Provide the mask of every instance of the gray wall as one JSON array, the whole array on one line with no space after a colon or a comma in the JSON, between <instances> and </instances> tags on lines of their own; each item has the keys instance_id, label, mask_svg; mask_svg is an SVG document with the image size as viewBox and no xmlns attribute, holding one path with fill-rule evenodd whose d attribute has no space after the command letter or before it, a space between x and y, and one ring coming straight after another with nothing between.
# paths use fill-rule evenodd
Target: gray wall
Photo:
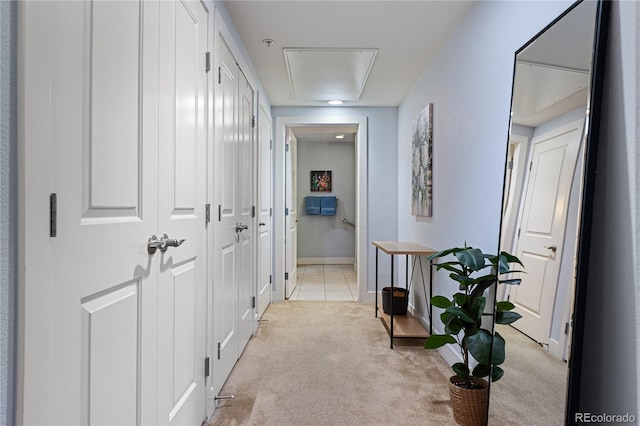
<instances>
[{"instance_id":1,"label":"gray wall","mask_svg":"<svg viewBox=\"0 0 640 426\"><path fill-rule=\"evenodd\" d=\"M563 1L523 2L479 2L475 4L399 107L398 132L398 237L438 248L467 243L492 251L497 249L503 173L508 124L514 52L571 4ZM593 413L624 414L628 412L638 417L638 360L636 355L640 344L636 331L639 318L636 307L640 301L640 236L638 203L640 188L640 153L638 149L638 92L640 85L638 69L640 2L616 1L613 5L607 66L602 129L591 249L584 363L581 401L583 410ZM428 102L434 102L434 218L418 219L410 215L410 130L414 115ZM419 299L417 308L423 316L427 306ZM436 287L448 278L439 274L436 278Z\"/></svg>"},{"instance_id":2,"label":"gray wall","mask_svg":"<svg viewBox=\"0 0 640 426\"><path fill-rule=\"evenodd\" d=\"M581 408L592 413L632 413L638 421L638 351L640 344L637 333L639 318L637 307L640 303L640 211L638 203L640 199L640 152L639 148L640 126L640 76L638 71L640 44L640 2L618 1L612 3L606 75L603 93L603 111L598 158L598 170L595 193L586 317L585 349L582 381Z\"/></svg>"},{"instance_id":3,"label":"gray wall","mask_svg":"<svg viewBox=\"0 0 640 426\"><path fill-rule=\"evenodd\" d=\"M277 117L367 117L368 139L368 201L367 212L368 228L367 232L368 250L367 257L368 261L367 270L369 279L368 290L373 291L375 287L374 279L375 267L375 249L369 242L377 240L397 240L397 190L398 186L397 153L397 108L393 107L291 107L272 107L273 123ZM380 268L380 276L388 276L389 272L388 262L382 262Z\"/></svg>"},{"instance_id":4,"label":"gray wall","mask_svg":"<svg viewBox=\"0 0 640 426\"><path fill-rule=\"evenodd\" d=\"M355 171L355 147L353 142L315 142L311 141L303 142L299 140L297 147L297 194L299 218L298 228L297 253L298 258L333 258L340 257L355 258L355 228L342 223L343 217L353 223L355 219L356 186ZM338 197L336 216L305 215L305 196L334 196ZM332 192L310 192L310 172L315 170L332 170Z\"/></svg>"},{"instance_id":5,"label":"gray wall","mask_svg":"<svg viewBox=\"0 0 640 426\"><path fill-rule=\"evenodd\" d=\"M16 314L17 234L17 121L16 113L17 89L16 68L17 64L16 45L17 41L16 28L16 2L1 1L0 6L0 425L14 424L15 366L16 334Z\"/></svg>"}]
</instances>

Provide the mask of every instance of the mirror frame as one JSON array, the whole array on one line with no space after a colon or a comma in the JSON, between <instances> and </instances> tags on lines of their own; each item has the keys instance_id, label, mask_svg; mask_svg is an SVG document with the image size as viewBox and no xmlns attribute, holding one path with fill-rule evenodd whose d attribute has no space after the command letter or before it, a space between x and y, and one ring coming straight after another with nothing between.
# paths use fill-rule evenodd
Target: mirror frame
<instances>
[{"instance_id":1,"label":"mirror frame","mask_svg":"<svg viewBox=\"0 0 640 426\"><path fill-rule=\"evenodd\" d=\"M611 1L606 0L593 0L597 2L593 36L592 65L586 115L586 141L584 157L584 170L582 191L582 201L580 207L576 259L577 261L573 308L573 332L571 337L570 356L568 362L568 371L565 408L565 424L575 424L571 420L574 414L579 411L582 371L582 355L584 351L584 344L587 290L594 198L599 140L602 98ZM515 82L515 74L518 55L575 8L587 0L579 0L574 3L515 52L513 74L510 112L512 113ZM504 210L501 215L498 241L501 241L504 216ZM511 134L512 115L509 120L507 143ZM493 291L494 301L494 313L497 293L497 288ZM508 152L505 152L505 166L508 160ZM505 192L503 176L503 201ZM488 401L489 407L491 399L489 395Z\"/></svg>"}]
</instances>

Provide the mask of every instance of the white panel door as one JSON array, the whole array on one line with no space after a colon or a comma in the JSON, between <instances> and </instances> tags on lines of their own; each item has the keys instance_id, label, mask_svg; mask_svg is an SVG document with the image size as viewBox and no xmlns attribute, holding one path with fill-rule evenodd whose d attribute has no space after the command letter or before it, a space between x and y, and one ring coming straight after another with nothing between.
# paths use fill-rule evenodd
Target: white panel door
<instances>
[{"instance_id":1,"label":"white panel door","mask_svg":"<svg viewBox=\"0 0 640 426\"><path fill-rule=\"evenodd\" d=\"M21 16L26 46L21 53L27 72L25 76L23 106L25 125L25 175L35 183L25 188L30 194L45 189L57 195L57 234L41 243L39 234L26 236L26 263L37 269L30 253L32 243L49 245L51 260L35 259L53 265L45 281L25 279L25 351L23 409L23 424L127 424L156 423L156 341L158 258L147 253L147 238L157 232L158 48L158 4L131 2L55 2L25 4ZM50 149L51 155L45 158L52 175L40 175L31 165ZM46 139L34 139L29 129L39 125L50 126ZM32 212L36 205L27 206L26 228L38 223ZM39 45L44 47L46 54L31 54Z\"/></svg>"},{"instance_id":2,"label":"white panel door","mask_svg":"<svg viewBox=\"0 0 640 426\"><path fill-rule=\"evenodd\" d=\"M271 221L272 203L272 159L271 120L261 105L259 109L258 124L258 203L257 209L258 213L258 255L257 317L261 318L271 300L272 264L272 225Z\"/></svg>"},{"instance_id":3,"label":"white panel door","mask_svg":"<svg viewBox=\"0 0 640 426\"><path fill-rule=\"evenodd\" d=\"M297 225L298 221L297 202L297 140L294 134L288 129L285 164L286 170L285 181L285 207L288 214L285 217L285 270L286 274L285 285L285 297L290 298L297 284Z\"/></svg>"},{"instance_id":4,"label":"white panel door","mask_svg":"<svg viewBox=\"0 0 640 426\"><path fill-rule=\"evenodd\" d=\"M169 247L165 252L159 251L160 275L158 286L158 424L199 425L205 417L204 362L205 357L206 281L206 235L205 231L207 122L206 117L207 83L205 64L208 16L201 2L180 0L176 2L160 2L160 80L159 187L159 233L167 235L179 247Z\"/></svg>"},{"instance_id":5,"label":"white panel door","mask_svg":"<svg viewBox=\"0 0 640 426\"><path fill-rule=\"evenodd\" d=\"M516 311L524 317L512 325L542 344L548 342L558 285L558 279L562 257L570 190L583 130L584 120L579 120L532 139L531 167L530 169L520 225L520 235L517 241L516 254L522 261L527 273L522 275L522 284L510 288L509 300L516 305Z\"/></svg>"},{"instance_id":6,"label":"white panel door","mask_svg":"<svg viewBox=\"0 0 640 426\"><path fill-rule=\"evenodd\" d=\"M201 263L204 256L203 193L205 163L198 158L206 130L204 109L206 92L195 69L204 70L203 53L206 43L206 12L198 2L100 2L35 2L23 5L22 20L25 43L22 56L26 70L23 103L25 114L25 175L31 179L39 173L31 168L45 156L51 176L40 176L37 184L26 186L29 193L49 190L57 199L56 235L42 242L40 236L26 236L26 246L45 243L51 259L35 258L53 266L46 280L25 280L25 348L23 416L24 424L141 424L200 423L204 417L204 394L202 384L204 311L200 294L205 282ZM164 232L187 239L183 247L149 253L148 237ZM33 138L28 130L37 123L50 123L47 139ZM25 264L35 265L30 249L25 252ZM38 222L32 212L26 216L27 227ZM182 102L186 96L194 99L188 106ZM173 393L165 399L167 388Z\"/></svg>"},{"instance_id":7,"label":"white panel door","mask_svg":"<svg viewBox=\"0 0 640 426\"><path fill-rule=\"evenodd\" d=\"M217 395L236 362L238 355L238 293L236 271L236 258L240 256L237 249L236 238L240 236L236 229L239 205L238 196L238 162L239 154L237 140L236 121L238 69L234 58L221 35L216 36L216 59L217 83L215 89L215 191L216 216L214 220L214 251L213 332L214 351L213 356L213 395Z\"/></svg>"},{"instance_id":8,"label":"white panel door","mask_svg":"<svg viewBox=\"0 0 640 426\"><path fill-rule=\"evenodd\" d=\"M240 224L238 234L238 250L241 255L237 260L237 274L239 327L238 354L242 352L253 332L254 311L253 300L255 293L255 264L254 260L255 250L254 242L255 214L255 198L254 184L255 174L254 155L255 151L253 101L254 92L243 73L239 71L238 78L239 101L238 106L238 150L239 154L237 179L238 183L238 200L240 204L237 210L239 214L236 222Z\"/></svg>"}]
</instances>

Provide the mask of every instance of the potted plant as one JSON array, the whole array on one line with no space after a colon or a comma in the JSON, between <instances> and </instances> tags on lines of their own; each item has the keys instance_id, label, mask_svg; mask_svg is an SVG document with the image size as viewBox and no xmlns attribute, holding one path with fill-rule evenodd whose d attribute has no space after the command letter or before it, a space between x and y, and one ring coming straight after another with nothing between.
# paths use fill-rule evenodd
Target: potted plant
<instances>
[{"instance_id":1,"label":"potted plant","mask_svg":"<svg viewBox=\"0 0 640 426\"><path fill-rule=\"evenodd\" d=\"M493 333L485 327L495 324L510 324L522 317L512 310L515 306L507 301L497 302L493 313L485 313L487 301L484 292L496 283L516 285L522 281L518 278L500 279L500 275L523 271L511 271L509 264L516 263L523 266L518 258L504 251L497 255L484 254L480 249L465 246L464 248L452 248L430 255L429 260L438 259L453 255L457 260L435 263L437 270L444 269L451 272L449 276L459 284L459 291L450 298L441 295L433 296L430 301L431 305L445 310L440 317L444 325L444 334L433 334L426 340L425 349L435 349L451 343L458 346L463 360L452 365L455 375L450 378L449 386L454 417L458 424L471 425L485 425L487 420L488 384L484 378L491 375L491 381L497 381L503 376L504 370L498 366L505 361L505 341L497 332Z\"/></svg>"}]
</instances>

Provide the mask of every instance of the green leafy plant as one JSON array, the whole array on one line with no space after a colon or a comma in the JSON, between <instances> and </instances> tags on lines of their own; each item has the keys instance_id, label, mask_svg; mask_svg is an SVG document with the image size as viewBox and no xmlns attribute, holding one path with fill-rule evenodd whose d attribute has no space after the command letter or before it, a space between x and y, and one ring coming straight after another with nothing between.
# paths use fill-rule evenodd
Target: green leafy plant
<instances>
[{"instance_id":1,"label":"green leafy plant","mask_svg":"<svg viewBox=\"0 0 640 426\"><path fill-rule=\"evenodd\" d=\"M519 258L502 251L499 256L485 254L479 249L470 247L446 249L430 256L430 260L442 258L453 255L457 260L435 263L437 270L445 269L451 272L449 276L459 284L459 291L451 299L440 295L432 297L430 303L434 306L445 310L440 316L444 326L444 334L432 334L426 342L425 349L435 349L450 343L459 346L463 361L452 365L453 372L465 383L466 388L474 388L473 378L483 378L491 375L491 381L497 381L503 376L504 370L498 366L505 361L505 341L499 333L492 334L490 330L482 327L482 319L493 314L484 314L487 301L484 292L496 283L511 285L518 285L522 280L518 278L498 279L501 274L523 272L510 270L510 263L516 263L523 266ZM511 311L516 307L508 301L501 301L496 304L493 318L494 324L510 324L521 318L520 314ZM471 356L478 363L470 370Z\"/></svg>"}]
</instances>

